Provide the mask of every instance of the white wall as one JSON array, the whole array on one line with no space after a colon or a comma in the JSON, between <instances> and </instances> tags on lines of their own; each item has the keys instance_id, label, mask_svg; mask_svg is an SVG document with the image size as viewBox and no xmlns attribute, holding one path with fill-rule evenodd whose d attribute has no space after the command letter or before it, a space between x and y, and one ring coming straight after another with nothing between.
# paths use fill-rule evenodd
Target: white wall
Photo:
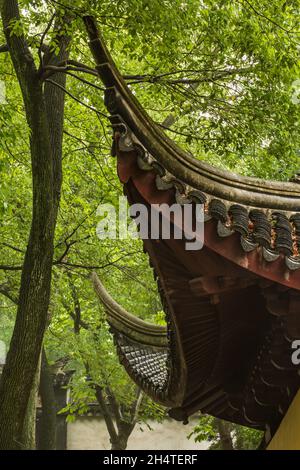
<instances>
[{"instance_id":1,"label":"white wall","mask_svg":"<svg viewBox=\"0 0 300 470\"><path fill-rule=\"evenodd\" d=\"M187 440L187 436L198 422L197 418L191 419L188 425L168 419L161 424L153 422L149 424L153 430L149 430L147 426L143 425L141 430L138 424L129 439L128 446L128 450L190 450L203 449L207 448L207 443L195 443L193 438ZM110 450L109 440L105 425L101 417L80 417L74 422L68 424L67 446L69 450Z\"/></svg>"}]
</instances>

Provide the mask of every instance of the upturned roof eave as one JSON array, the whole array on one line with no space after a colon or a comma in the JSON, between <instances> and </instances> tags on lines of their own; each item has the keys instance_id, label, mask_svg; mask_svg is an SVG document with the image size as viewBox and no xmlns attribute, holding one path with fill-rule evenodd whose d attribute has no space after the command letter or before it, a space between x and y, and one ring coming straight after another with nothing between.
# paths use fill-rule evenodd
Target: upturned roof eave
<instances>
[{"instance_id":1,"label":"upturned roof eave","mask_svg":"<svg viewBox=\"0 0 300 470\"><path fill-rule=\"evenodd\" d=\"M180 148L159 128L147 114L130 90L115 65L112 58L95 26L94 20L87 16L85 20L89 34L91 49L95 58L99 75L106 88L106 105L113 118L124 122L136 136L147 150L162 166L175 177L196 190L203 191L210 195L224 200L238 203L248 206L290 212L300 211L300 188L297 183L273 181L250 177L241 176L229 171L223 170L198 160Z\"/></svg>"},{"instance_id":2,"label":"upturned roof eave","mask_svg":"<svg viewBox=\"0 0 300 470\"><path fill-rule=\"evenodd\" d=\"M128 312L111 297L103 285L95 272L91 276L95 291L100 301L103 305L107 314L107 320L113 329L116 329L119 333L129 337L134 341L141 344L148 345L159 348L168 348L167 331L166 327L154 324L144 321Z\"/></svg>"}]
</instances>

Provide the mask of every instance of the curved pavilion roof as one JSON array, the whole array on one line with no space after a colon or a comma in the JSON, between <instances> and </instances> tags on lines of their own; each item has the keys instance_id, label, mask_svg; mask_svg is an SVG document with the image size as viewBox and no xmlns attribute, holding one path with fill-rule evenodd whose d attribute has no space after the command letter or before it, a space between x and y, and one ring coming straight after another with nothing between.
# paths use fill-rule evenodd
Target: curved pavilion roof
<instances>
[{"instance_id":1,"label":"curved pavilion roof","mask_svg":"<svg viewBox=\"0 0 300 470\"><path fill-rule=\"evenodd\" d=\"M144 240L144 247L149 256L157 280L167 319L167 328L148 324L128 313L111 298L95 274L93 278L96 291L107 312L121 361L132 379L153 399L169 407L171 416L184 421L197 410L234 422L260 429L276 429L299 387L300 382L299 367L292 364L292 341L300 337L300 186L296 183L284 183L239 176L195 159L181 149L160 130L142 108L123 80L103 42L91 17L86 16L85 20L98 73L106 88L105 101L114 130L114 151L118 160L118 174L130 203L141 202L148 206L160 203L203 203L205 210L205 236L203 249L196 251L186 251L183 240Z\"/></svg>"}]
</instances>

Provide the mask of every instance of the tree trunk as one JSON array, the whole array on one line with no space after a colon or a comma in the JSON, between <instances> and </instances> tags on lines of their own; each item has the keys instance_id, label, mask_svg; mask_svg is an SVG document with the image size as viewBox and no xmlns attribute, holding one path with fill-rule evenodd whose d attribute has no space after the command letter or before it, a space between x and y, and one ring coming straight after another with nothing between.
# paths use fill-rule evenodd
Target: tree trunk
<instances>
[{"instance_id":1,"label":"tree trunk","mask_svg":"<svg viewBox=\"0 0 300 470\"><path fill-rule=\"evenodd\" d=\"M36 449L36 405L38 393L39 384L40 376L40 360L35 377L32 389L30 395L28 403L24 422L23 426L22 437L22 444L24 448L33 450Z\"/></svg>"},{"instance_id":2,"label":"tree trunk","mask_svg":"<svg viewBox=\"0 0 300 470\"><path fill-rule=\"evenodd\" d=\"M30 129L30 140L33 194L33 204L31 228L22 271L16 320L10 346L0 382L0 449L26 449L23 432L27 408L37 369L44 335L47 324L52 272L54 236L59 199L61 180L61 165L60 161L61 150L53 149L53 143L62 142L62 126L59 135L59 128L62 124L62 117L52 120L49 111L53 116L61 110L55 110L55 103L49 103L47 108L43 88L43 84L24 36L11 34L12 21L20 21L18 2L14 0L0 0L1 14L6 38L10 54L22 93L28 125Z\"/></svg>"},{"instance_id":3,"label":"tree trunk","mask_svg":"<svg viewBox=\"0 0 300 470\"><path fill-rule=\"evenodd\" d=\"M220 439L220 443L222 451L223 450L234 450L231 434L231 427L230 423L227 422L220 419L217 419L217 426Z\"/></svg>"},{"instance_id":4,"label":"tree trunk","mask_svg":"<svg viewBox=\"0 0 300 470\"><path fill-rule=\"evenodd\" d=\"M40 394L42 407L42 411L39 426L39 431L38 448L41 450L56 450L56 419L57 407L53 383L53 377L49 366L44 348L43 347L40 381Z\"/></svg>"},{"instance_id":5,"label":"tree trunk","mask_svg":"<svg viewBox=\"0 0 300 470\"><path fill-rule=\"evenodd\" d=\"M128 440L135 426L135 422L126 422L122 420L119 422L118 429L118 433L117 438L115 441L111 440L111 450L127 450Z\"/></svg>"},{"instance_id":6,"label":"tree trunk","mask_svg":"<svg viewBox=\"0 0 300 470\"><path fill-rule=\"evenodd\" d=\"M111 442L111 450L126 450L127 448L128 439L120 437L116 440L118 441Z\"/></svg>"},{"instance_id":7,"label":"tree trunk","mask_svg":"<svg viewBox=\"0 0 300 470\"><path fill-rule=\"evenodd\" d=\"M31 229L23 266L16 321L6 363L1 377L0 388L0 449L23 449L22 432L28 402L37 369L44 333L46 327L50 292L55 222L53 200L53 176L51 152L45 108L42 92L42 87L35 74L31 74L31 86L34 99L31 104L27 103L27 111L30 116L32 168L33 178L33 208Z\"/></svg>"}]
</instances>

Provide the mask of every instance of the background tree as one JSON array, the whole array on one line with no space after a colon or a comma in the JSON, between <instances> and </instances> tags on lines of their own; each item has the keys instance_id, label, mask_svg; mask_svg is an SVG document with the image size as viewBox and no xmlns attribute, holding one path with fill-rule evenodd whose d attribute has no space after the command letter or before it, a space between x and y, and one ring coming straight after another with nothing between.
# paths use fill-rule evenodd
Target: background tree
<instances>
[{"instance_id":1,"label":"background tree","mask_svg":"<svg viewBox=\"0 0 300 470\"><path fill-rule=\"evenodd\" d=\"M2 0L1 5L1 13L4 33L8 49L21 90L29 133L32 177L32 215L30 232L23 262L16 319L6 363L1 376L0 387L0 448L16 449L31 446L27 441L26 424L33 421L26 415L31 393L34 389L43 337L46 326L50 293L54 235L60 196L61 180L62 133L64 102L64 94L61 90L53 89L53 85L44 87L40 75L40 70L36 65L24 33L17 2ZM56 24L58 35L57 52L49 56L49 62L65 59L69 41L68 36L59 31L62 24L69 20L59 14L60 19ZM65 76L61 75L53 84L65 83ZM42 37L39 50L42 67L41 49L42 45Z\"/></svg>"},{"instance_id":2,"label":"background tree","mask_svg":"<svg viewBox=\"0 0 300 470\"><path fill-rule=\"evenodd\" d=\"M148 425L148 420L156 420L161 421L165 416L165 411L159 406L153 403L133 384L120 364L115 353L112 340L102 307L99 305L89 281L82 282L68 272L66 276L69 290L63 287L60 291L62 310L56 317L57 322L51 329L52 334L48 335L46 343L51 357L55 358L58 354L68 358L67 366L75 371L70 383L70 402L59 413L67 413L69 422L89 411L89 407L97 401L105 423L111 444L112 449L126 449L128 441L136 425ZM156 312L153 309L152 321ZM152 306L148 304L150 314ZM65 298L68 292L70 299ZM63 322L64 328L60 329Z\"/></svg>"},{"instance_id":3,"label":"background tree","mask_svg":"<svg viewBox=\"0 0 300 470\"><path fill-rule=\"evenodd\" d=\"M193 432L189 435L189 438L193 438L196 442L201 442L205 441L210 443L209 450L257 450L263 438L263 433L259 431L227 422L207 415L204 415L200 417L198 425L194 428Z\"/></svg>"}]
</instances>

